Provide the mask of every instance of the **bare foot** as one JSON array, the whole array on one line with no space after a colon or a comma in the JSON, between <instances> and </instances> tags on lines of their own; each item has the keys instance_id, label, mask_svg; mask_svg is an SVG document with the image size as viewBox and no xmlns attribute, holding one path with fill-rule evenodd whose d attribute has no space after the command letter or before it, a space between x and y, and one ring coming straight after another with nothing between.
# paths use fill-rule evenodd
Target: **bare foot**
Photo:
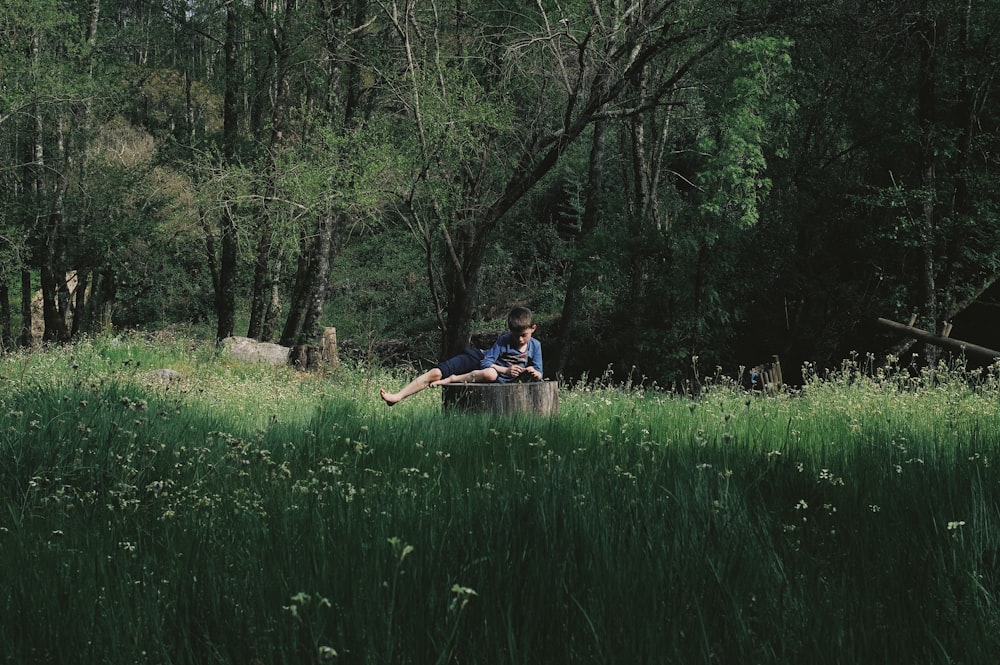
<instances>
[{"instance_id":1,"label":"bare foot","mask_svg":"<svg viewBox=\"0 0 1000 665\"><path fill-rule=\"evenodd\" d=\"M399 402L401 398L398 398L395 394L387 393L384 389L380 389L380 396L385 402L387 406L392 406Z\"/></svg>"}]
</instances>

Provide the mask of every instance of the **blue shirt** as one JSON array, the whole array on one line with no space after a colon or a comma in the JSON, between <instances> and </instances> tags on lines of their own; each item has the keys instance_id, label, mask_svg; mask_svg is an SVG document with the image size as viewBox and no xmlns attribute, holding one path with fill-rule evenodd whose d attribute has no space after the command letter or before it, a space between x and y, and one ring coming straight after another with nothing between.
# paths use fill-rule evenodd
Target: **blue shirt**
<instances>
[{"instance_id":1,"label":"blue shirt","mask_svg":"<svg viewBox=\"0 0 1000 665\"><path fill-rule=\"evenodd\" d=\"M533 337L528 341L526 351L521 351L517 348L517 337L508 332L500 335L494 345L486 351L480 367L484 369L491 367L495 364L505 367L517 365L536 368L540 375L543 371L541 343ZM501 383L511 382L517 378L500 374L497 381Z\"/></svg>"}]
</instances>

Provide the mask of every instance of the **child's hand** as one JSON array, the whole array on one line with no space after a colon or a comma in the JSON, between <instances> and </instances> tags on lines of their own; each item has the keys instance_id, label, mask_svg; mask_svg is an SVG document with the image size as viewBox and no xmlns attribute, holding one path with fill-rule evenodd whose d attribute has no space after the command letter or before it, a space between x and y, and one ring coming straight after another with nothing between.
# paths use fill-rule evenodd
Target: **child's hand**
<instances>
[{"instance_id":1,"label":"child's hand","mask_svg":"<svg viewBox=\"0 0 1000 665\"><path fill-rule=\"evenodd\" d=\"M540 372L534 367L528 367L524 369L530 376L536 380L542 380L542 376Z\"/></svg>"}]
</instances>

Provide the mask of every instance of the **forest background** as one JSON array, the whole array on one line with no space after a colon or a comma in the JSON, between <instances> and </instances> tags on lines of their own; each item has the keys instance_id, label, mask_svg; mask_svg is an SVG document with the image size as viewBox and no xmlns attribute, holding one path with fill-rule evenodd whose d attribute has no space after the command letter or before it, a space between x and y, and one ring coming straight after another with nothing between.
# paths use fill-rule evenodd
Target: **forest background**
<instances>
[{"instance_id":1,"label":"forest background","mask_svg":"<svg viewBox=\"0 0 1000 665\"><path fill-rule=\"evenodd\" d=\"M875 328L876 316L908 321L936 333L955 321L955 336L996 349L996 333L988 325L1000 263L997 106L998 0L637 0L454 0L6 0L0 9L0 340L5 351L41 340L55 342L113 328L152 328L185 323L213 327L217 339L236 334L289 345L315 340L323 326L336 326L346 345L373 359L425 362L452 353L494 328L511 304L524 303L536 310L549 375L576 375L612 366L666 384L682 380L693 367L736 369L780 354L787 371L804 361L831 366L851 352L881 352L898 341Z\"/></svg>"}]
</instances>

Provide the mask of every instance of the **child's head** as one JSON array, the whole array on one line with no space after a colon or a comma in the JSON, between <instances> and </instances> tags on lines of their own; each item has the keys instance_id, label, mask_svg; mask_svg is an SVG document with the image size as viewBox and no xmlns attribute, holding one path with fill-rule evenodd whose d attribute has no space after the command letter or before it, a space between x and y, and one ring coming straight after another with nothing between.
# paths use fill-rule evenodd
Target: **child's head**
<instances>
[{"instance_id":1,"label":"child's head","mask_svg":"<svg viewBox=\"0 0 1000 665\"><path fill-rule=\"evenodd\" d=\"M531 310L525 307L514 307L509 313L507 321L510 333L515 336L519 345L525 345L531 338L536 326L533 321L533 316Z\"/></svg>"},{"instance_id":2,"label":"child's head","mask_svg":"<svg viewBox=\"0 0 1000 665\"><path fill-rule=\"evenodd\" d=\"M508 330L513 333L518 333L527 329L535 327L531 310L526 307L518 306L511 309L508 315L507 320Z\"/></svg>"}]
</instances>

